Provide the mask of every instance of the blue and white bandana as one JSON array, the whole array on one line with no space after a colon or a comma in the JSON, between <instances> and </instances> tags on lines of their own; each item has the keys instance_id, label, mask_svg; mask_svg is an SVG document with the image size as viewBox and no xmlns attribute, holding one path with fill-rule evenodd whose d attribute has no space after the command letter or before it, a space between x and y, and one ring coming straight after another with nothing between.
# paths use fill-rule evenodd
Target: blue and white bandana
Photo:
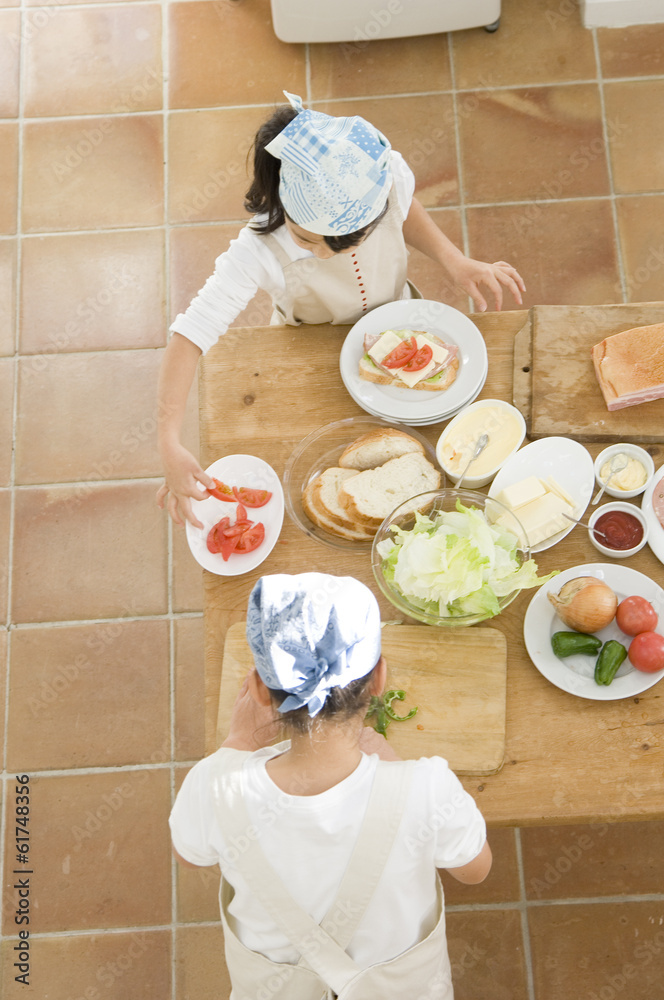
<instances>
[{"instance_id":1,"label":"blue and white bandana","mask_svg":"<svg viewBox=\"0 0 664 1000\"><path fill-rule=\"evenodd\" d=\"M334 687L346 687L351 681L367 675L379 661L381 649L380 614L376 598L366 586L352 577L337 577L316 572L296 575L277 574L261 577L253 588L249 599L247 619L247 636L258 674L269 689L289 692L279 708L281 713L307 706L309 715L314 717L323 706L329 690Z\"/></svg>"},{"instance_id":2,"label":"blue and white bandana","mask_svg":"<svg viewBox=\"0 0 664 1000\"><path fill-rule=\"evenodd\" d=\"M392 182L390 163L391 145L381 132L361 117L333 117L318 111L304 110L300 97L283 92L299 114L264 148L281 161L279 195L286 214L298 225L315 234L337 236L353 233L369 224L380 214L386 203Z\"/></svg>"}]
</instances>

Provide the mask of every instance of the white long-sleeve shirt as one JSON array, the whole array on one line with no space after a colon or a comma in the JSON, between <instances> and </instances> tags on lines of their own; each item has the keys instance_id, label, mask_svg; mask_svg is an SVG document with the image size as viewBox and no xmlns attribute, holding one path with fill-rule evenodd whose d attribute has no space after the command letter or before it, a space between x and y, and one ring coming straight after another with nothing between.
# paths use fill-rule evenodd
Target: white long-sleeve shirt
<instances>
[{"instance_id":1,"label":"white long-sleeve shirt","mask_svg":"<svg viewBox=\"0 0 664 1000\"><path fill-rule=\"evenodd\" d=\"M285 290L285 282L282 267L263 239L247 224L231 243L229 249L216 259L215 270L184 313L179 314L171 324L170 331L179 333L197 345L205 354L226 331L232 322L248 304L259 289L265 290L274 299ZM415 178L402 156L393 150L391 156L391 165L393 177L393 190L404 218L408 215L415 188ZM292 261L314 256L311 251L298 247L284 224L272 234Z\"/></svg>"}]
</instances>

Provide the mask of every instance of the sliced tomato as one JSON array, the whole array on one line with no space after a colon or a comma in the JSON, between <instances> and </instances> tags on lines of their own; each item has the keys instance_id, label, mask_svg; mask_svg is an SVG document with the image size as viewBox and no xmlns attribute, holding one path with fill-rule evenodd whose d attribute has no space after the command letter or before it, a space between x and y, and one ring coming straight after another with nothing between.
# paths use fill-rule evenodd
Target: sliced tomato
<instances>
[{"instance_id":1,"label":"sliced tomato","mask_svg":"<svg viewBox=\"0 0 664 1000\"><path fill-rule=\"evenodd\" d=\"M260 489L254 489L246 487L233 487L233 492L235 499L246 507L253 508L258 508L263 506L271 499L272 495L271 491Z\"/></svg>"},{"instance_id":2,"label":"sliced tomato","mask_svg":"<svg viewBox=\"0 0 664 1000\"><path fill-rule=\"evenodd\" d=\"M239 501L236 511L236 523L243 521L249 523L246 510L244 505Z\"/></svg>"},{"instance_id":3,"label":"sliced tomato","mask_svg":"<svg viewBox=\"0 0 664 1000\"><path fill-rule=\"evenodd\" d=\"M228 561L230 555L237 550L241 538L241 534L237 534L230 536L224 534L220 541L220 546L219 550L224 561Z\"/></svg>"},{"instance_id":4,"label":"sliced tomato","mask_svg":"<svg viewBox=\"0 0 664 1000\"><path fill-rule=\"evenodd\" d=\"M400 345L387 354L380 364L387 368L401 368L414 357L417 351L417 344L414 336L409 339L402 341Z\"/></svg>"},{"instance_id":5,"label":"sliced tomato","mask_svg":"<svg viewBox=\"0 0 664 1000\"><path fill-rule=\"evenodd\" d=\"M215 485L216 486L208 489L208 493L218 499L225 501L233 502L237 499L234 495L233 488L213 477Z\"/></svg>"},{"instance_id":6,"label":"sliced tomato","mask_svg":"<svg viewBox=\"0 0 664 1000\"><path fill-rule=\"evenodd\" d=\"M240 537L237 546L237 552L242 553L247 553L253 551L263 542L265 535L265 529L262 522L256 522L246 529Z\"/></svg>"},{"instance_id":7,"label":"sliced tomato","mask_svg":"<svg viewBox=\"0 0 664 1000\"><path fill-rule=\"evenodd\" d=\"M432 348L425 344L415 352L415 354L408 360L406 364L402 366L402 370L406 372L416 372L422 370L432 359Z\"/></svg>"},{"instance_id":8,"label":"sliced tomato","mask_svg":"<svg viewBox=\"0 0 664 1000\"><path fill-rule=\"evenodd\" d=\"M211 528L207 537L207 548L211 553L216 554L221 551L221 542L223 535L223 531L230 525L230 518L224 517Z\"/></svg>"}]
</instances>

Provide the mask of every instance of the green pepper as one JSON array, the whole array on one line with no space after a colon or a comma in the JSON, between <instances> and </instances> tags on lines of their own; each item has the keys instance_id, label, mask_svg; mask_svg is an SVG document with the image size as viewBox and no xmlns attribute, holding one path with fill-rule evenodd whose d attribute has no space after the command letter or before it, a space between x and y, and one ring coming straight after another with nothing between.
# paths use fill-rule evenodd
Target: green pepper
<instances>
[{"instance_id":1,"label":"green pepper","mask_svg":"<svg viewBox=\"0 0 664 1000\"><path fill-rule=\"evenodd\" d=\"M392 707L392 702L395 700L403 701L406 696L404 690L390 690L384 694L383 700L385 711L389 718L400 721L404 721L413 717L417 713L418 708L414 707L405 715L397 715Z\"/></svg>"},{"instance_id":2,"label":"green pepper","mask_svg":"<svg viewBox=\"0 0 664 1000\"><path fill-rule=\"evenodd\" d=\"M380 734L385 735L390 721L386 714L383 699L377 696L372 696L368 711L365 718L368 720L375 715L374 729Z\"/></svg>"},{"instance_id":3,"label":"green pepper","mask_svg":"<svg viewBox=\"0 0 664 1000\"><path fill-rule=\"evenodd\" d=\"M618 669L628 655L626 647L616 640L608 640L603 646L596 662L595 669L594 678L597 683L601 685L609 685L614 678Z\"/></svg>"},{"instance_id":4,"label":"green pepper","mask_svg":"<svg viewBox=\"0 0 664 1000\"><path fill-rule=\"evenodd\" d=\"M591 635L570 631L558 631L552 636L551 643L554 654L559 657L563 658L577 653L581 653L594 655L598 653L602 645L602 641L596 637Z\"/></svg>"}]
</instances>

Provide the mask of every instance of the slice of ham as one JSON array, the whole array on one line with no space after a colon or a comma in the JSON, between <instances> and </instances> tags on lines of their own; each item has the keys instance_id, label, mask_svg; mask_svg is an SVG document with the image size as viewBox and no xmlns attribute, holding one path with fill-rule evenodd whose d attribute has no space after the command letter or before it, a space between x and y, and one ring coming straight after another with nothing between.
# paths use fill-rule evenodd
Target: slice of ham
<instances>
[{"instance_id":1,"label":"slice of ham","mask_svg":"<svg viewBox=\"0 0 664 1000\"><path fill-rule=\"evenodd\" d=\"M607 338L594 346L591 351L596 377L609 411L635 405L664 397L664 323L627 330Z\"/></svg>"},{"instance_id":2,"label":"slice of ham","mask_svg":"<svg viewBox=\"0 0 664 1000\"><path fill-rule=\"evenodd\" d=\"M412 330L412 335L421 334L437 345L444 348L448 351L448 355L443 362L438 364L427 373L427 378L431 378L435 375L444 370L458 353L458 346L455 344L449 344L431 334L421 331ZM366 334L364 338L364 351L368 352L381 337L382 333L377 334ZM395 375L395 369L388 368L376 361L372 358L373 363L381 370L392 377Z\"/></svg>"}]
</instances>

